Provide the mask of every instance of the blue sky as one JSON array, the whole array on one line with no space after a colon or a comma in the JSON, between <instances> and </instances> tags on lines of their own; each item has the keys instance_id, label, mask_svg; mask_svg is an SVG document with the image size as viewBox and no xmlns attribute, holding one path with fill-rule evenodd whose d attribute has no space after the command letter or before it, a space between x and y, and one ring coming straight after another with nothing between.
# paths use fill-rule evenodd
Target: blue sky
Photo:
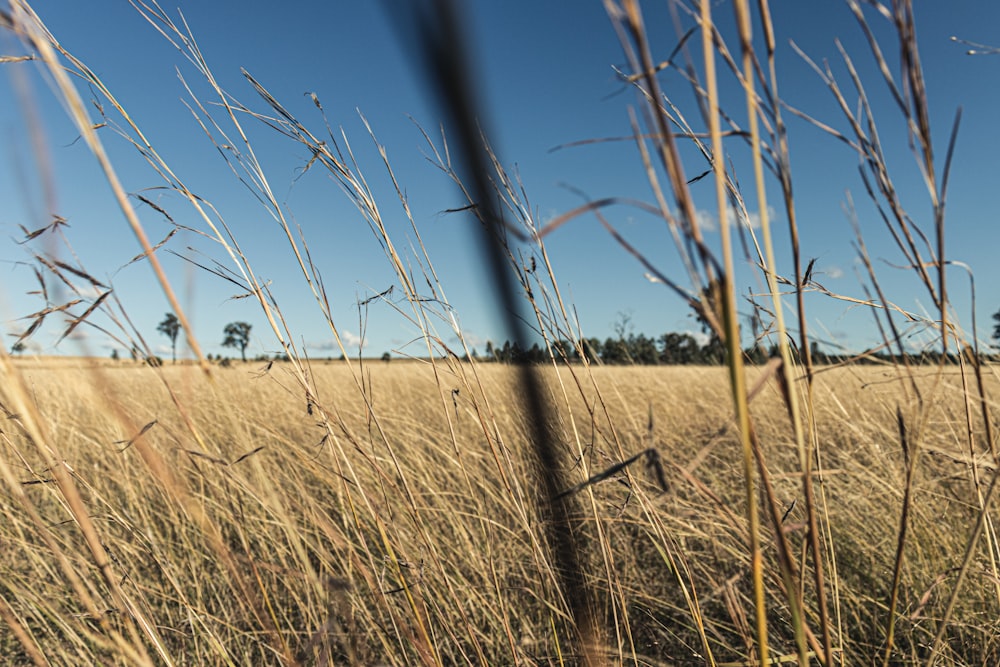
<instances>
[{"instance_id":1,"label":"blue sky","mask_svg":"<svg viewBox=\"0 0 1000 667\"><path fill-rule=\"evenodd\" d=\"M436 137L440 115L390 17L392 2L294 2L192 2L175 0L163 9L176 18L179 7L221 85L251 108L266 111L240 73L242 66L317 134L324 127L306 92L316 93L333 125L343 129L374 192L395 242L405 248L413 236L359 112L367 119L387 153L450 301L473 347L506 338L467 216L441 213L464 203L450 181L434 168L416 122ZM520 178L539 223L581 204L577 189L593 199L616 196L652 200L635 147L628 140L552 149L584 140L627 136L635 95L618 81L613 68L626 62L601 2L477 2L465 5L485 121L502 162ZM90 153L67 119L38 63L3 64L0 141L0 324L6 334L24 329L21 317L44 307L29 291L37 288L19 226L40 228L56 213L70 221L65 233L86 270L112 285L130 318L159 354L170 350L155 326L170 308L144 262L120 268L140 251ZM182 102L189 97L177 77L178 69L199 96L209 92L183 57L125 1L94 3L54 0L33 5L52 33L108 85L181 179L220 211L256 270L271 286L294 335L314 356L338 355L279 227L231 173ZM993 2L917 3L917 23L940 169L955 109L964 108L948 200L947 258L971 265L976 279L980 336L988 336L1000 298L996 221L1000 142L996 119L1000 57L970 57L949 36L1000 45L1000 6ZM398 350L420 355L424 348L410 344L418 332L388 304L374 302L360 312L358 303L397 282L365 222L333 182L317 168L299 178L309 153L260 124L246 124L274 191L305 236L328 289L335 321L348 342L366 334L366 355ZM933 304L911 273L891 268L903 260L866 200L852 150L796 118L788 117L795 192L804 256L816 259L816 278L836 293L863 297L850 224L843 208L848 191L856 202L866 242L889 298L905 309L930 312ZM932 233L930 204L908 148L905 127L878 77L860 30L844 4L775 0L771 4L777 30L779 83L786 102L841 130L846 126L827 89L788 45L793 40L818 63L828 58L846 91L848 84L834 41L839 38L854 59L871 97L894 180L915 223ZM608 337L623 313L642 334L699 330L680 299L644 278L644 269L591 218L581 216L546 238L557 278L588 336ZM258 307L229 284L161 251L175 288L206 352L219 353L224 324L241 319L254 325L250 355L279 349ZM808 325L819 339L857 350L879 342L870 312L827 297L807 300ZM163 184L128 145L106 128L100 134L129 192L144 192L183 225L201 225L185 201L152 189ZM682 267L663 223L625 206L607 209L608 219L664 272L684 283ZM112 347L96 332L53 348L59 329L51 326L32 337L33 351L107 355ZM655 59L665 59L679 40L664 1L644 6ZM195 234L183 231L164 247L201 261L227 261L218 248ZM967 277L957 267L949 274L952 300L963 329L972 327ZM26 114L40 122L53 175L51 200L27 129ZM791 274L785 220L776 188L770 189L780 269ZM688 87L675 72L664 72L660 83L693 122L697 117ZM725 145L749 202L754 187L744 144L735 138ZM150 238L164 237L171 227L153 209L139 207ZM715 3L714 10L733 51L738 51L729 3ZM692 186L699 207L709 215L715 198L710 178ZM724 76L722 96L743 123L742 93ZM5 34L0 40L2 55L21 55L25 48ZM889 57L896 47L882 20L872 17ZM744 262L739 268L742 292L759 284ZM709 168L693 153L685 153L690 177Z\"/></svg>"}]
</instances>

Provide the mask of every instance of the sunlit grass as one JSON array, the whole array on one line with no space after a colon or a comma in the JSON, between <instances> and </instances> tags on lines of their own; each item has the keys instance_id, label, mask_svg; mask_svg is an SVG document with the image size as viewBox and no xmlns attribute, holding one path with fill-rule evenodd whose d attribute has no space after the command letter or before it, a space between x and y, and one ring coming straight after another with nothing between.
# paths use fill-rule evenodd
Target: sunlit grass
<instances>
[{"instance_id":1,"label":"sunlit grass","mask_svg":"<svg viewBox=\"0 0 1000 667\"><path fill-rule=\"evenodd\" d=\"M516 375L506 366L480 365L481 385L493 401L496 432L484 432L476 394L460 376L469 369L443 364L437 382L428 363L370 362L366 394L382 425L376 434L349 370L340 362L312 367L318 395L341 414L341 432L327 440L295 392L287 365L277 363L263 376L253 364L217 371L210 380L194 366L152 369L125 362L95 370L26 360L19 364L99 528L115 576L157 626L167 652L181 664L267 663L285 654L301 661L408 664L417 661L547 664L560 650L550 630L565 623L545 558L532 535L541 519L503 482L494 453L501 449L505 474L525 481L536 473L515 402ZM752 601L741 504L739 449L721 368L594 368L594 381L605 390L609 415L590 414L595 396L586 390L553 416L564 438L569 415L584 426L583 450L595 469L617 462L615 439L630 453L652 445L666 463L664 492L652 470L636 468L590 486L601 533L588 513L580 527L590 541L602 534L612 554L628 632L606 652L643 665L694 661L698 642L680 586L697 594L711 648L719 662L745 660ZM893 413L901 391L894 370L865 367L821 373L817 379L817 430L824 442L824 462L814 473L830 504L830 532L838 557L843 650L852 655L875 655L881 646L880 618L887 598L904 473ZM896 625L899 649L915 653L933 629L967 531L955 529L975 517L967 454L953 432L962 425L962 395L953 374L948 399L935 406L924 442L927 461L915 485L908 563L902 582L906 607ZM59 575L20 507L7 503L0 538L9 546L1 562L6 599L39 651L55 664L108 661L114 655ZM783 527L796 554L806 552L796 453L772 382L752 402L775 491L788 510ZM83 577L94 577L65 506L49 480L48 462L35 455L15 428L5 432L7 449L28 498ZM217 529L238 569L222 568L199 526L170 500L112 417L118 407L153 425L141 437L160 453ZM956 664L988 663L999 627L991 613L989 575L979 566L953 617L967 652L951 657ZM774 651L792 652L772 549L764 549ZM172 384L210 450L194 446L162 385ZM26 656L25 648L8 635L4 654ZM95 372L104 374L105 394L91 392ZM580 480L580 465L567 458L566 475ZM612 591L602 590L599 605L613 610ZM555 371L544 372L546 387L557 392ZM589 570L599 591L606 585L598 570ZM94 593L111 614L114 606L97 588Z\"/></svg>"},{"instance_id":2,"label":"sunlit grass","mask_svg":"<svg viewBox=\"0 0 1000 667\"><path fill-rule=\"evenodd\" d=\"M754 52L747 3L738 2L739 49L723 47L706 0L687 15L702 27L701 84L693 88L704 131L693 128L661 85L639 5L605 3L632 71L621 78L637 90L648 128L631 115L655 210L673 236L686 276L679 279L656 267L664 260L628 243L602 213L618 200L592 201L541 226L491 148L424 134L428 152L468 201L463 209L491 235L496 280L514 288L551 363L528 368L473 361L463 333L383 148L368 129L413 241L396 243L344 133L337 134L314 97L322 131L314 133L246 72L264 110L247 107L220 88L190 31L153 4L136 7L207 82L210 100L190 95L191 110L238 179L278 223L283 244L340 351L347 356L322 280L323 267L272 192L244 125L263 122L309 155L308 169L326 172L355 205L396 276L393 310L416 334L424 361L311 360L237 239L204 194L189 192L96 74L65 51L20 0L1 24L37 53L111 185L118 183L97 128L113 126L196 215L227 269L210 272L237 284L263 314L285 362L228 365L0 357L0 472L7 492L0 529L0 616L10 632L0 636L0 653L16 664L673 664L752 665L766 658L780 663L978 665L1000 661L1000 589L992 501L998 475L993 417L997 377L978 352L978 341L955 329L945 279L944 204L957 118L940 172L933 156L911 6L904 1L887 10L906 64L896 82L879 48L872 48L930 192L932 230L920 230L893 186L866 94L847 54L842 55L861 103L856 117L832 74L818 70L851 134L807 118L859 153L867 190L915 283L934 303L933 317L904 312L886 295L855 220L864 298L832 293L813 281L799 242L784 113L797 113L780 99L767 3L755 7L765 36ZM708 334L730 351L723 367L608 367L587 360L573 305L564 301L544 245L549 231L590 213L656 280L683 300ZM114 292L83 268L45 251L32 256L44 306L29 317L22 338L63 315L64 337L102 315L102 331L143 360L154 356ZM714 174L719 211L746 210L735 173L721 159L724 138L749 142L762 229L738 227L749 255L739 258L725 222L718 245L701 233L677 139L699 144ZM889 357L866 352L834 369L815 366L803 295L811 291L869 310ZM780 191L792 247L792 267L777 267L764 193L768 182ZM744 363L740 308L746 306L778 354L762 367ZM474 126L458 76L444 66L429 73L465 131ZM721 73L746 94L747 130L718 108ZM937 342L933 366L908 355L904 322ZM114 186L122 211L152 264L164 243L151 246L125 192ZM734 273L741 258L767 288L740 303ZM95 125L63 63L106 102ZM461 58L446 30L421 34L425 49ZM76 295L56 304L46 286L55 280ZM872 35L861 8L849 1L866 36ZM24 239L61 231L58 219ZM781 313L794 299L796 326ZM169 279L155 271L174 308ZM172 224L170 212L139 198Z\"/></svg>"}]
</instances>

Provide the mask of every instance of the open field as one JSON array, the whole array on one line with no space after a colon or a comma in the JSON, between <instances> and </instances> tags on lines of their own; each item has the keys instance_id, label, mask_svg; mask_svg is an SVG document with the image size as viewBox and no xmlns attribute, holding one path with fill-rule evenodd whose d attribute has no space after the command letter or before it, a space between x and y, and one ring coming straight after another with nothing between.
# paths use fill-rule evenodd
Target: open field
<instances>
[{"instance_id":1,"label":"open field","mask_svg":"<svg viewBox=\"0 0 1000 667\"><path fill-rule=\"evenodd\" d=\"M47 442L62 459L108 558L103 577L56 481L44 444L27 437L25 421L11 416L3 429L5 473L18 479L23 498L8 494L3 502L2 610L25 635L5 634L0 652L19 665L41 655L50 664L103 664L148 651L154 663L183 664L554 664L576 662L564 644L569 614L556 586L535 495L537 469L517 405L515 372L507 366L406 362L316 365L312 370L317 396L300 396L289 365L239 365L205 375L196 367L57 364L17 363ZM739 447L723 368L578 368L542 369L565 476L574 485L648 448L656 449L663 479L647 457L572 495L574 530L582 540L583 572L600 626L600 652L616 664L686 664L705 661L696 618L717 663L743 664L752 638L752 603ZM960 369L916 369L924 401L923 423L907 421L918 403L909 387L888 367L854 367L819 373L816 380L817 488L836 648L850 664L868 664L881 651L906 478L896 409L906 422L909 453L916 463L896 628L896 661L909 662L934 636L978 511L973 475L991 476L995 466L979 433L975 467L970 465ZM774 496L788 510L781 527L801 562L807 604L811 601L798 461L774 378L751 401ZM951 664L990 664L999 658L998 583L984 538L951 618L944 654ZM771 529L765 522L763 541L772 649L778 656L794 651Z\"/></svg>"},{"instance_id":2,"label":"open field","mask_svg":"<svg viewBox=\"0 0 1000 667\"><path fill-rule=\"evenodd\" d=\"M184 103L243 194L261 206L273 234L243 215L228 216L182 179L96 72L66 50L24 0L11 0L0 21L24 54L0 57L4 66L37 66L106 180L129 229L71 231L46 184L43 219L19 225L31 270L27 293L42 303L11 323L12 353L28 353L42 333L138 361L0 356L0 663L18 665L712 665L1000 665L1000 557L996 529L998 376L977 309L973 269L947 246L945 205L962 112L956 111L948 135L933 134L912 1L847 3L869 62L860 72L841 44L838 71L811 63L836 118L812 117L779 95L778 36L767 3L732 2L732 18L716 24L711 0L688 4L672 38L651 35L635 0L603 3L623 52L613 71L638 105L624 110L648 194L599 194L551 217L496 155L474 95L464 30L445 1L397 17L427 96L444 110L440 130L422 134L428 160L459 197L435 209L461 218L479 234L479 255L426 234L372 127L364 121L384 184L373 188L345 133L311 93L312 130L245 69L240 71L255 96L248 106L220 85L188 25L151 1L131 5L183 58L201 85L187 86ZM859 160L844 202L858 286L833 290L826 220L806 214L792 189L793 154L826 164L822 149L793 147L785 122L794 115ZM316 235L337 237L335 252L313 245L275 183L310 172L328 178L391 271L386 290L346 301L325 287L344 283L342 255L361 255L325 218ZM256 314L255 344L283 362L213 364L176 289L187 274L166 275L166 257L187 260ZM640 273L574 303L546 248L556 228L593 216ZM603 344L582 326L577 307L617 299L639 279L662 287L684 314L651 297L643 306L663 317L689 316L712 354L691 356L694 336L637 337L625 313ZM465 328L435 266L441 257L475 264L488 289L472 291L502 322L506 358L545 361L537 366L484 363L472 352L485 337ZM134 236L142 251L115 264L147 264L159 288L136 290L150 304L161 291L169 309L153 333L100 268L85 267L69 238L82 233L118 251ZM420 354L434 361L354 361L377 305L407 334L393 355ZM809 310L819 301L871 318L859 348L823 339L828 323ZM259 158L253 126L289 143L302 163L277 179ZM140 157L154 182L125 189L103 144L114 141ZM650 215L668 242L629 242L620 213ZM221 344L246 358L252 323L226 323ZM613 252L568 245L573 262L596 267ZM43 181L47 159L27 101L22 102ZM268 265L281 251L292 272L272 279ZM633 361L676 363L681 358L720 367L623 365ZM158 353L179 351L192 362L164 365ZM345 362L315 362L309 350L347 357ZM171 228L164 237L141 218L154 215ZM195 235L211 249L177 253ZM869 201L859 210L850 191L860 184ZM823 231L808 248L800 231ZM296 312L312 303L317 320ZM897 171L904 152L912 173Z\"/></svg>"}]
</instances>

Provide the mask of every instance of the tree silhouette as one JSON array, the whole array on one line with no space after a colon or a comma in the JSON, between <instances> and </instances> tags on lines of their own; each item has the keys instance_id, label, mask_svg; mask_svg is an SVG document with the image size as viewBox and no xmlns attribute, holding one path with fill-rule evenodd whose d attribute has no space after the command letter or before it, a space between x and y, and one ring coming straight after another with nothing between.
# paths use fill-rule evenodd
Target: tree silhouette
<instances>
[{"instance_id":1,"label":"tree silhouette","mask_svg":"<svg viewBox=\"0 0 1000 667\"><path fill-rule=\"evenodd\" d=\"M687 333L668 332L660 336L658 340L660 351L660 363L670 365L695 364L698 360L700 355L700 347L694 337Z\"/></svg>"},{"instance_id":2,"label":"tree silhouette","mask_svg":"<svg viewBox=\"0 0 1000 667\"><path fill-rule=\"evenodd\" d=\"M252 327L249 323L243 322L234 322L226 325L224 329L225 338L221 345L225 347L239 348L242 360L246 362L245 350L249 342L250 331Z\"/></svg>"},{"instance_id":3,"label":"tree silhouette","mask_svg":"<svg viewBox=\"0 0 1000 667\"><path fill-rule=\"evenodd\" d=\"M600 340L594 337L586 338L580 340L580 346L583 351L583 356L590 362L597 362L600 358L602 347L603 346Z\"/></svg>"},{"instance_id":4,"label":"tree silhouette","mask_svg":"<svg viewBox=\"0 0 1000 667\"><path fill-rule=\"evenodd\" d=\"M178 319L174 313L167 313L163 321L160 322L156 330L171 339L173 363L176 363L176 341L181 327Z\"/></svg>"},{"instance_id":5,"label":"tree silhouette","mask_svg":"<svg viewBox=\"0 0 1000 667\"><path fill-rule=\"evenodd\" d=\"M24 342L19 340L15 342L12 346L11 351L16 354L21 355L27 347Z\"/></svg>"},{"instance_id":6,"label":"tree silhouette","mask_svg":"<svg viewBox=\"0 0 1000 667\"><path fill-rule=\"evenodd\" d=\"M992 338L996 340L1000 341L1000 310L999 310L993 314L992 317L996 324L994 327Z\"/></svg>"},{"instance_id":7,"label":"tree silhouette","mask_svg":"<svg viewBox=\"0 0 1000 667\"><path fill-rule=\"evenodd\" d=\"M659 363L659 353L654 339L641 334L636 335L634 334L629 336L628 342L629 352L632 363L643 365L654 365Z\"/></svg>"}]
</instances>

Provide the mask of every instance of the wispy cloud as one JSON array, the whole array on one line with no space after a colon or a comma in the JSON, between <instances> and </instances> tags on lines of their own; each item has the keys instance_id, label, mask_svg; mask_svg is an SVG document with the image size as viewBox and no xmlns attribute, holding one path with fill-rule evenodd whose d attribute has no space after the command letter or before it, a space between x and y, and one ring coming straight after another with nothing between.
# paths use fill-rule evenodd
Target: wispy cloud
<instances>
[{"instance_id":1,"label":"wispy cloud","mask_svg":"<svg viewBox=\"0 0 1000 667\"><path fill-rule=\"evenodd\" d=\"M88 284L83 284L81 285L76 285L75 288L80 297L92 300L97 298L109 290L106 288L100 288L96 286Z\"/></svg>"},{"instance_id":2,"label":"wispy cloud","mask_svg":"<svg viewBox=\"0 0 1000 667\"><path fill-rule=\"evenodd\" d=\"M844 275L844 271L839 266L835 265L830 265L822 269L822 273L826 276L832 279L841 279Z\"/></svg>"},{"instance_id":3,"label":"wispy cloud","mask_svg":"<svg viewBox=\"0 0 1000 667\"><path fill-rule=\"evenodd\" d=\"M368 340L361 337L350 331L341 331L340 335L344 346L349 352L352 348L356 350L359 346L363 348L368 346ZM340 349L335 339L326 339L326 340L307 342L305 348L315 351L338 351Z\"/></svg>"},{"instance_id":4,"label":"wispy cloud","mask_svg":"<svg viewBox=\"0 0 1000 667\"><path fill-rule=\"evenodd\" d=\"M470 349L479 348L484 348L487 341L487 339L473 332L466 330L462 332L466 344ZM453 336L450 342L454 343L456 345L460 345L460 341L457 336Z\"/></svg>"},{"instance_id":5,"label":"wispy cloud","mask_svg":"<svg viewBox=\"0 0 1000 667\"><path fill-rule=\"evenodd\" d=\"M341 331L341 337L345 346L349 348L363 348L368 345L368 341L364 338L355 334L350 331Z\"/></svg>"},{"instance_id":6,"label":"wispy cloud","mask_svg":"<svg viewBox=\"0 0 1000 667\"><path fill-rule=\"evenodd\" d=\"M759 229L761 224L760 216L757 211L749 211L746 217L731 205L727 205L726 210L726 217L730 224L737 220L743 225L755 230ZM718 217L716 211L704 209L696 209L696 220L703 232L715 232L719 230ZM768 206L767 212L770 219L774 219L775 213L774 207Z\"/></svg>"}]
</instances>

